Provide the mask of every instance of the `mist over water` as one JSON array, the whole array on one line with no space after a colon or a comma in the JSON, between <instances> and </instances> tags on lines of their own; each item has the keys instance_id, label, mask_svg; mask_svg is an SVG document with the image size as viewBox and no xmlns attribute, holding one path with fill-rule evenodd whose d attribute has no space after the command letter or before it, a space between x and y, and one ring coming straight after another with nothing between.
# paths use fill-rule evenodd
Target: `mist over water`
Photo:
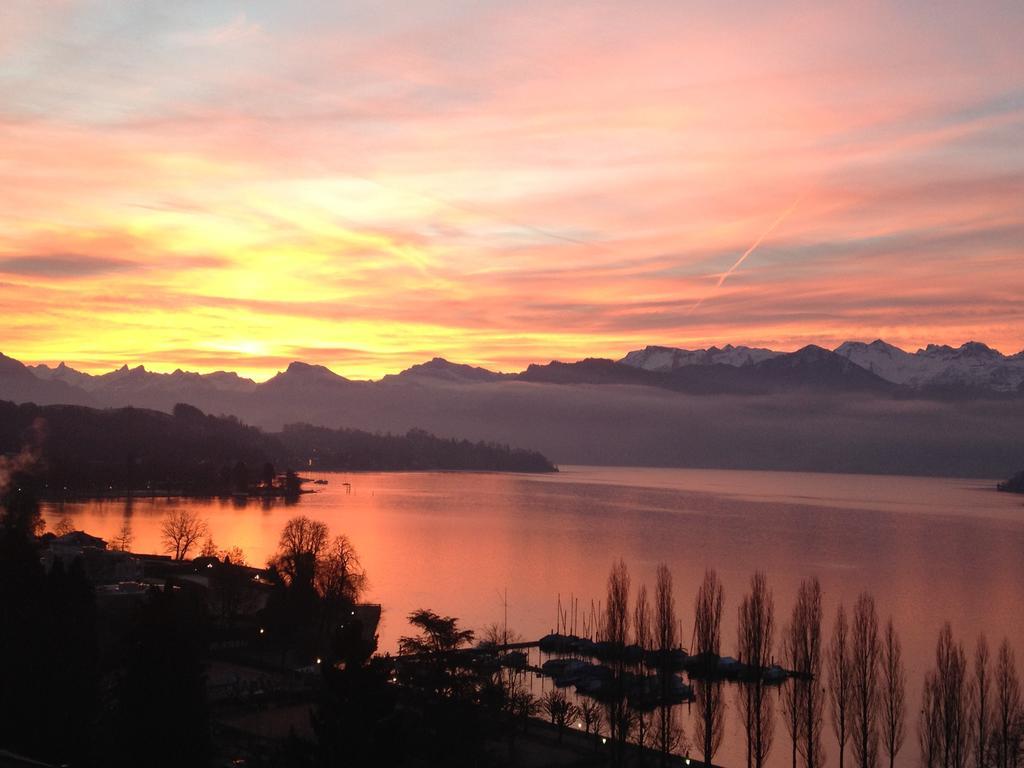
<instances>
[{"instance_id":1,"label":"mist over water","mask_svg":"<svg viewBox=\"0 0 1024 768\"><path fill-rule=\"evenodd\" d=\"M908 733L898 765L917 765L916 724L923 673L932 663L939 629L946 619L971 653L978 632L985 632L994 648L1005 634L1024 655L1024 506L1020 497L994 492L994 481L748 471L567 467L553 476L454 473L332 474L320 493L303 497L297 505L251 503L243 507L217 500L112 500L45 506L44 515L51 529L62 514L72 515L76 527L111 540L127 517L132 524L135 551L160 552L159 520L168 510L187 505L208 520L214 540L221 547L241 546L252 564L262 564L274 550L285 520L299 513L326 521L334 533L346 533L357 549L371 581L367 599L384 604L379 650L394 651L410 610L423 607L458 617L475 630L503 618L502 595L507 588L510 626L532 640L555 627L557 598L579 597L582 612L603 597L612 560L624 557L632 573L633 596L642 581L652 590L657 563L667 561L673 572L684 646L690 643L694 597L705 567L716 567L725 587L723 654L735 654L737 607L755 569L764 569L774 593L778 631L787 623L801 578L816 574L822 583L826 640L839 602L850 608L862 589L874 593L882 623L891 613L903 641L908 680ZM719 764L738 765L744 761L738 723L730 715ZM769 765L788 766L788 737L780 720ZM829 765L836 765L835 742L826 726Z\"/></svg>"}]
</instances>

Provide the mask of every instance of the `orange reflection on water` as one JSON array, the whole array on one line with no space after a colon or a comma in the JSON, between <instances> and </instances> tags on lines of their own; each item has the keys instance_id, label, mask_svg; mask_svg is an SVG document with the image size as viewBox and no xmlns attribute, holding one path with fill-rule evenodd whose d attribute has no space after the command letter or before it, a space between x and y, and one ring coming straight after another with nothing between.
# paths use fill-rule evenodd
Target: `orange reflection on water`
<instances>
[{"instance_id":1,"label":"orange reflection on water","mask_svg":"<svg viewBox=\"0 0 1024 768\"><path fill-rule=\"evenodd\" d=\"M946 619L970 649L978 632L987 632L991 644L1024 636L1024 558L1024 520L1018 498L993 492L991 484L970 480L705 470L567 468L556 476L459 473L329 474L330 484L293 505L194 500L97 501L45 509L51 526L63 511L88 532L112 539L126 518L132 522L135 551L161 551L159 525L165 511L185 504L207 519L219 547L242 546L251 564L262 564L274 551L281 528L290 516L302 513L329 523L333 533L346 533L357 548L370 579L367 598L384 604L380 650L392 650L407 629L403 616L421 606L458 617L474 630L502 619L502 595L507 588L510 626L528 638L536 638L554 628L558 596L564 606L575 595L584 614L602 597L611 561L622 556L630 567L635 592L641 581L652 587L658 562L667 562L673 570L684 645L689 645L694 594L705 567L717 568L725 587L724 650L734 653L737 605L754 569L765 569L775 596L777 626L786 625L800 579L813 574L820 578L828 622L840 601L850 607L862 589L874 593L882 622L891 614L902 637L909 681L908 702L911 725L924 671L932 662L938 630ZM743 762L733 721L719 763ZM785 732L780 722L770 765L785 765ZM909 738L899 765L916 763L916 745Z\"/></svg>"}]
</instances>

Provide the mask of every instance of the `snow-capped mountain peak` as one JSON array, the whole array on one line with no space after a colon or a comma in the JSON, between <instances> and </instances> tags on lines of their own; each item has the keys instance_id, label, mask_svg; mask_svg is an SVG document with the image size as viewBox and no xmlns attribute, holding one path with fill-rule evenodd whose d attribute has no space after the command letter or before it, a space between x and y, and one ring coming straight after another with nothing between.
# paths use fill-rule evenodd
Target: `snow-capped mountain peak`
<instances>
[{"instance_id":1,"label":"snow-capped mountain peak","mask_svg":"<svg viewBox=\"0 0 1024 768\"><path fill-rule=\"evenodd\" d=\"M1005 356L981 342L969 341L958 347L932 344L911 353L881 339L869 342L847 341L835 348L835 353L887 381L917 389L932 388L947 390L965 388L1009 392L1024 391L1024 351L1012 356ZM727 344L720 348L713 346L706 349L690 350L661 346L651 346L629 352L618 362L634 367L656 372L669 372L685 366L722 364L739 367L756 364L786 353L772 350Z\"/></svg>"},{"instance_id":2,"label":"snow-capped mountain peak","mask_svg":"<svg viewBox=\"0 0 1024 768\"><path fill-rule=\"evenodd\" d=\"M879 340L870 344L847 342L837 348L836 352L885 379L916 388L979 388L1000 391L1017 391L1024 382L1024 359L1006 356L980 342L969 341L959 347L930 344L912 354Z\"/></svg>"},{"instance_id":3,"label":"snow-capped mountain peak","mask_svg":"<svg viewBox=\"0 0 1024 768\"><path fill-rule=\"evenodd\" d=\"M642 349L629 352L619 362L630 366L652 371L671 371L684 366L721 364L737 367L752 365L783 353L761 348L756 348L727 344L721 348L713 346L706 349L690 350L660 346L648 346Z\"/></svg>"}]
</instances>

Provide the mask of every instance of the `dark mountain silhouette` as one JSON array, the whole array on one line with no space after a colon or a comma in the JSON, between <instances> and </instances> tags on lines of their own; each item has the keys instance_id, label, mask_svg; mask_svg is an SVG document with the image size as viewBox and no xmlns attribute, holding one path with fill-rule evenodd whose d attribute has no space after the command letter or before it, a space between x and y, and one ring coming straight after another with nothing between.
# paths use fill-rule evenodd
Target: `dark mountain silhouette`
<instances>
[{"instance_id":1,"label":"dark mountain silhouette","mask_svg":"<svg viewBox=\"0 0 1024 768\"><path fill-rule=\"evenodd\" d=\"M31 370L20 362L0 353L0 397L20 402L31 401L46 404L58 403L77 404L90 404L95 401L88 393L80 388L59 380L43 380L36 377Z\"/></svg>"},{"instance_id":2,"label":"dark mountain silhouette","mask_svg":"<svg viewBox=\"0 0 1024 768\"><path fill-rule=\"evenodd\" d=\"M299 388L329 388L349 385L353 383L348 379L333 372L321 365L313 365L296 361L289 364L285 372L280 372L258 387L264 390L285 390Z\"/></svg>"},{"instance_id":3,"label":"dark mountain silhouette","mask_svg":"<svg viewBox=\"0 0 1024 768\"><path fill-rule=\"evenodd\" d=\"M301 424L287 426L277 437L293 456L314 456L314 466L339 470L471 470L533 472L549 472L555 468L541 453L489 443L453 439L443 440L422 430L411 430L404 435L383 435L348 429L335 430Z\"/></svg>"},{"instance_id":4,"label":"dark mountain silhouette","mask_svg":"<svg viewBox=\"0 0 1024 768\"><path fill-rule=\"evenodd\" d=\"M495 372L482 368L462 364L452 363L442 358L437 357L425 363L415 365L397 374L384 376L382 381L412 381L424 379L457 383L490 382L514 377L514 375Z\"/></svg>"},{"instance_id":5,"label":"dark mountain silhouette","mask_svg":"<svg viewBox=\"0 0 1024 768\"><path fill-rule=\"evenodd\" d=\"M589 358L578 362L568 363L553 361L545 365L532 364L517 377L523 381L560 384L633 384L649 386L665 386L668 380L664 375L618 363L607 359Z\"/></svg>"},{"instance_id":6,"label":"dark mountain silhouette","mask_svg":"<svg viewBox=\"0 0 1024 768\"><path fill-rule=\"evenodd\" d=\"M841 391L858 391L882 393L892 393L898 388L891 383L855 364L845 357L815 345L808 345L798 351L764 360L747 369L760 373L777 388L831 389Z\"/></svg>"},{"instance_id":7,"label":"dark mountain silhouette","mask_svg":"<svg viewBox=\"0 0 1024 768\"><path fill-rule=\"evenodd\" d=\"M540 454L499 445L440 439L418 429L403 435L382 435L353 430L334 430L303 425L289 427L281 434L266 433L233 417L210 416L189 405L177 405L173 414L138 408L98 409L79 406L0 403L0 455L29 454L50 492L87 493L112 490L169 489L201 492L222 490L239 465L254 479L268 461L282 471L287 467L307 468L312 458L316 469L351 469L401 470L414 469L462 469L500 471L552 471L555 467Z\"/></svg>"},{"instance_id":8,"label":"dark mountain silhouette","mask_svg":"<svg viewBox=\"0 0 1024 768\"><path fill-rule=\"evenodd\" d=\"M138 408L100 409L69 405L40 405L0 402L0 453L11 454L30 448L39 472L51 491L91 492L112 487L130 489L174 487L210 487L217 482L223 469L241 462L255 470L265 462L286 459L286 451L276 439L231 417L216 418L188 406L177 408L173 414Z\"/></svg>"},{"instance_id":9,"label":"dark mountain silhouette","mask_svg":"<svg viewBox=\"0 0 1024 768\"><path fill-rule=\"evenodd\" d=\"M58 402L171 411L176 403L187 402L207 413L228 414L273 433L296 423L403 435L418 427L441 437L538 449L557 463L677 466L1006 477L1024 465L1024 453L1014 426L1024 420L1024 393L978 388L998 370L1014 371L1014 358L999 357L997 370L977 367L991 354L972 347L909 354L885 344L842 345L843 354L812 346L792 353L733 347L686 355L653 346L632 357L633 364L602 359L531 366L520 374L501 374L437 359L375 382L349 380L321 366L294 363L264 384L228 374L153 373L137 366L101 376L83 375L84 386L72 386L76 374L66 366L32 372L11 358L1 359L0 398L43 404ZM969 378L943 389L917 381L935 381L944 369L952 382L959 371ZM886 377L911 376L905 385Z\"/></svg>"},{"instance_id":10,"label":"dark mountain silhouette","mask_svg":"<svg viewBox=\"0 0 1024 768\"><path fill-rule=\"evenodd\" d=\"M526 381L562 384L633 384L658 387L695 394L764 394L782 391L800 391L873 392L881 394L894 392L897 387L836 353L811 345L792 353L775 356L756 363L737 366L719 363L684 365L670 371L650 370L605 359L588 359L575 363L552 362L546 366L532 365L518 377Z\"/></svg>"}]
</instances>

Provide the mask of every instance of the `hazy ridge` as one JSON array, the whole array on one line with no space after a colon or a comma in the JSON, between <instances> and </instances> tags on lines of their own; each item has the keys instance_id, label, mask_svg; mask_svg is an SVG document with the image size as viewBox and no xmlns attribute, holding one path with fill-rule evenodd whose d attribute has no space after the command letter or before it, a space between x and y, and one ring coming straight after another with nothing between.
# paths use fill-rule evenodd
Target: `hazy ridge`
<instances>
[{"instance_id":1,"label":"hazy ridge","mask_svg":"<svg viewBox=\"0 0 1024 768\"><path fill-rule=\"evenodd\" d=\"M868 345L847 343L832 351L812 346L788 354L737 347L692 351L650 346L617 360L593 360L530 366L519 374L503 374L437 359L375 382L351 381L323 367L297 362L266 382L257 383L234 374L151 373L138 366L92 377L63 366L29 368L9 358L0 358L0 399L106 407L133 406L168 411L178 402L187 402L209 413L234 415L246 422L275 431L292 422L402 434L417 427L441 436L498 442L539 451L557 463L704 467L1003 477L1024 467L1024 446L1017 426L1024 420L1024 396L1015 375L1024 368L1022 355L1005 356L976 342L957 348L931 346L912 355L878 341ZM861 365L867 358L894 361L888 368L874 361Z\"/></svg>"}]
</instances>

